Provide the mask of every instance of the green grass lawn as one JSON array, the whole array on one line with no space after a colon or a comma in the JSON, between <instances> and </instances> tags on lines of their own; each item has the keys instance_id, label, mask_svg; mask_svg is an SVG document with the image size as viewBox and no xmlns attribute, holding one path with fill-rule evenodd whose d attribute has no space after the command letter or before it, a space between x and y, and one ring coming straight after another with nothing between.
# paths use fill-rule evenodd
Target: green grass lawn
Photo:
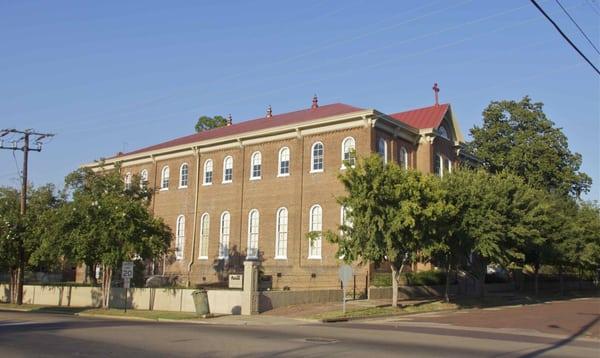
<instances>
[{"instance_id":1,"label":"green grass lawn","mask_svg":"<svg viewBox=\"0 0 600 358\"><path fill-rule=\"evenodd\" d=\"M345 315L341 310L330 311L311 316L310 318L322 320L352 318L365 318L381 316L400 315L404 314L428 312L443 310L455 309L459 307L453 303L446 303L442 301L436 301L402 307L393 307L389 306L379 307L371 307L348 309Z\"/></svg>"},{"instance_id":2,"label":"green grass lawn","mask_svg":"<svg viewBox=\"0 0 600 358\"><path fill-rule=\"evenodd\" d=\"M200 319L195 313L187 312L154 311L142 310L127 310L127 312L121 309L114 309L88 309L82 312L84 315L106 316L129 317L149 319L155 320L162 319L177 320Z\"/></svg>"}]
</instances>

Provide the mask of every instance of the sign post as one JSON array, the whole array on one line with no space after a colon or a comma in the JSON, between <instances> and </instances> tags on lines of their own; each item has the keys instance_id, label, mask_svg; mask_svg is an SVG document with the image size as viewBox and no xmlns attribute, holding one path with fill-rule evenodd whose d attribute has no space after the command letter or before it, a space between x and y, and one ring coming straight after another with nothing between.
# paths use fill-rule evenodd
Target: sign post
<instances>
[{"instance_id":1,"label":"sign post","mask_svg":"<svg viewBox=\"0 0 600 358\"><path fill-rule=\"evenodd\" d=\"M343 313L345 316L346 312L346 289L350 282L350 281L353 277L353 271L351 266L346 264L343 264L340 268L338 274L340 279L342 283L342 293Z\"/></svg>"},{"instance_id":2,"label":"sign post","mask_svg":"<svg viewBox=\"0 0 600 358\"><path fill-rule=\"evenodd\" d=\"M128 291L130 287L130 281L133 276L133 266L134 266L133 262L129 261L124 261L122 264L121 276L123 280L123 287L125 291L125 313L127 312L128 300Z\"/></svg>"}]
</instances>

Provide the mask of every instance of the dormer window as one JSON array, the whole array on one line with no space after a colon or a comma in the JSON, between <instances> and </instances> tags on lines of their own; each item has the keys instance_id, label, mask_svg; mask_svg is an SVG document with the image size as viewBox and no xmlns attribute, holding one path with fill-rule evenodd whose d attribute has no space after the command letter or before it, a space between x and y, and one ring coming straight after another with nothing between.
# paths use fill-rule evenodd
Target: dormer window
<instances>
[{"instance_id":1,"label":"dormer window","mask_svg":"<svg viewBox=\"0 0 600 358\"><path fill-rule=\"evenodd\" d=\"M443 125L439 127L438 130L439 135L444 138L450 140L447 129Z\"/></svg>"}]
</instances>

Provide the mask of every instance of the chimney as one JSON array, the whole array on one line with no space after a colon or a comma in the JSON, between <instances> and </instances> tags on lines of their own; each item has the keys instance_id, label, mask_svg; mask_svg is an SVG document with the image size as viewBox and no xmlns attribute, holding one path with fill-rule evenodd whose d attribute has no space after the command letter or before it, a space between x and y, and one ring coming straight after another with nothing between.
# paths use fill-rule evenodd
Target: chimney
<instances>
[{"instance_id":1,"label":"chimney","mask_svg":"<svg viewBox=\"0 0 600 358\"><path fill-rule=\"evenodd\" d=\"M232 115L230 114L228 114L227 121L227 126L231 126L232 124Z\"/></svg>"},{"instance_id":2,"label":"chimney","mask_svg":"<svg viewBox=\"0 0 600 358\"><path fill-rule=\"evenodd\" d=\"M435 97L435 104L436 106L439 105L439 95L438 95L440 90L437 83L434 83L433 89Z\"/></svg>"},{"instance_id":3,"label":"chimney","mask_svg":"<svg viewBox=\"0 0 600 358\"><path fill-rule=\"evenodd\" d=\"M312 102L311 109L315 109L319 107L318 103L318 99L316 93L313 97Z\"/></svg>"},{"instance_id":4,"label":"chimney","mask_svg":"<svg viewBox=\"0 0 600 358\"><path fill-rule=\"evenodd\" d=\"M270 104L267 109L266 116L268 118L272 117L272 108Z\"/></svg>"}]
</instances>

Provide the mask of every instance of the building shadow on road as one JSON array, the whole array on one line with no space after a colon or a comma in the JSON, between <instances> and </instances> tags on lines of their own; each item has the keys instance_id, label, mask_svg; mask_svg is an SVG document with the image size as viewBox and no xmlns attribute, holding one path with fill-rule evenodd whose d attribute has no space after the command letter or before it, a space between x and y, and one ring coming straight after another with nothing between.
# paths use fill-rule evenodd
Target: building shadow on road
<instances>
[{"instance_id":1,"label":"building shadow on road","mask_svg":"<svg viewBox=\"0 0 600 358\"><path fill-rule=\"evenodd\" d=\"M570 336L557 342L553 344L548 347L536 350L537 351L530 352L519 357L526 358L532 358L537 357L548 352L559 348L568 344L574 340L578 337L582 335L598 322L600 321L600 314L594 314L596 317L589 322L583 326L576 332Z\"/></svg>"}]
</instances>

